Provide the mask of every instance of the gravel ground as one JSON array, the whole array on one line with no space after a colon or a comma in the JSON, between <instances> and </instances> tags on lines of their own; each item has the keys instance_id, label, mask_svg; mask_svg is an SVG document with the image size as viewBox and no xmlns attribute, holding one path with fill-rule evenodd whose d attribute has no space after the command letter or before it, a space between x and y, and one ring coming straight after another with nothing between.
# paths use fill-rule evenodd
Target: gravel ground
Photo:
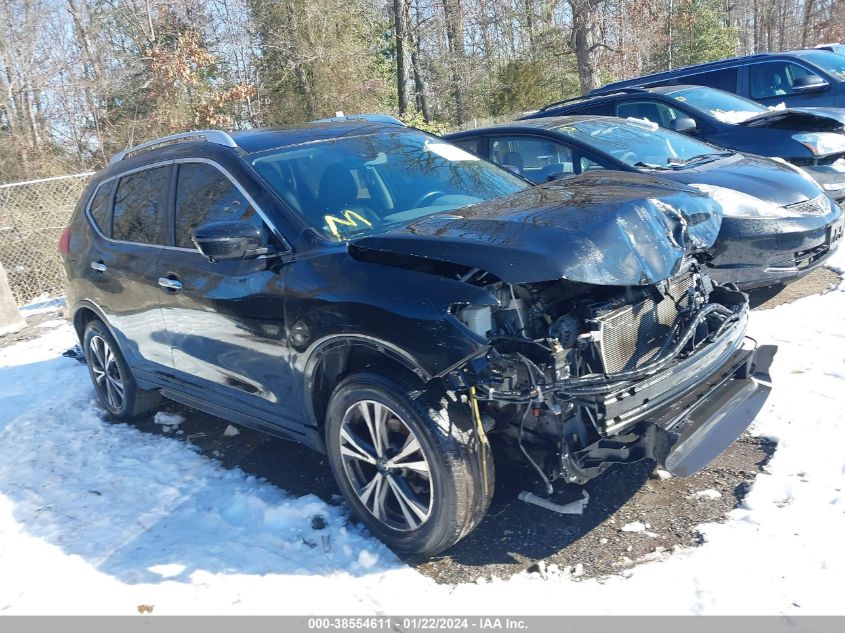
<instances>
[{"instance_id":1,"label":"gravel ground","mask_svg":"<svg viewBox=\"0 0 845 633\"><path fill-rule=\"evenodd\" d=\"M496 491L489 514L477 529L442 557L415 565L419 571L443 583L473 582L482 577L506 577L524 570L542 572L549 564L568 568L575 577L590 577L621 573L638 562L668 555L674 548L695 546L702 542L696 525L723 520L727 512L737 506L776 448L772 441L745 435L703 471L688 479L661 479L648 462L628 467L615 467L585 487L591 498L583 515L563 516L519 501L517 497L531 473L519 464L505 463L498 466ZM298 445L241 428L237 435L225 434L229 423L171 402L164 407L187 417L176 433L228 469L238 467L296 495L313 493L331 503L342 503L324 458ZM823 292L839 281L839 276L827 269L820 269L786 288L764 289L752 294L752 306L761 310ZM29 317L27 329L0 338L0 347L40 336L58 315L54 313ZM558 492L556 501L564 503L581 497L581 488L571 487ZM146 418L135 423L143 432L162 433L163 427Z\"/></svg>"}]
</instances>

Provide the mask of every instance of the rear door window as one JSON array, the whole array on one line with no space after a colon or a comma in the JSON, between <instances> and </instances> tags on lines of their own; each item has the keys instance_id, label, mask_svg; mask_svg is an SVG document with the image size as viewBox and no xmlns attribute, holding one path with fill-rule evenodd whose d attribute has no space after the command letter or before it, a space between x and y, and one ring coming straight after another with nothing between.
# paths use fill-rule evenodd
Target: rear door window
<instances>
[{"instance_id":1,"label":"rear door window","mask_svg":"<svg viewBox=\"0 0 845 633\"><path fill-rule=\"evenodd\" d=\"M206 163L183 163L179 166L174 217L175 225L175 246L194 249L192 238L193 231L200 225L219 221L234 220L245 221L261 229L266 239L266 229L262 219L255 209L232 181L216 167Z\"/></svg>"},{"instance_id":2,"label":"rear door window","mask_svg":"<svg viewBox=\"0 0 845 633\"><path fill-rule=\"evenodd\" d=\"M101 233L107 237L111 237L111 226L112 206L116 181L112 180L100 186L91 201L90 206L90 211L91 217Z\"/></svg>"},{"instance_id":3,"label":"rear door window","mask_svg":"<svg viewBox=\"0 0 845 633\"><path fill-rule=\"evenodd\" d=\"M508 135L492 138L490 144L490 153L492 161L526 178L535 183L547 182L550 178L563 174L570 174L574 173L571 149L562 143L539 137L529 136Z\"/></svg>"},{"instance_id":4,"label":"rear door window","mask_svg":"<svg viewBox=\"0 0 845 633\"><path fill-rule=\"evenodd\" d=\"M170 185L171 166L163 166L133 173L120 179L115 197L112 228L112 239L133 242L151 244L163 244L162 233L163 220L166 216L167 201Z\"/></svg>"}]
</instances>

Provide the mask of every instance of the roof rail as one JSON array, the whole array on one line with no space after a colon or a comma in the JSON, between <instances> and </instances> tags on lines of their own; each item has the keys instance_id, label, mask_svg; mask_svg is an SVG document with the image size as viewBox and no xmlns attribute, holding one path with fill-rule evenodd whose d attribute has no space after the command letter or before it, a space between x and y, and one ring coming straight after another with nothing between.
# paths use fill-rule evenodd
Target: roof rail
<instances>
[{"instance_id":1,"label":"roof rail","mask_svg":"<svg viewBox=\"0 0 845 633\"><path fill-rule=\"evenodd\" d=\"M331 122L362 121L395 125L406 127L406 124L397 118L390 115L374 113L367 113L346 115L339 111L336 116L319 119L312 121L312 123Z\"/></svg>"},{"instance_id":2,"label":"roof rail","mask_svg":"<svg viewBox=\"0 0 845 633\"><path fill-rule=\"evenodd\" d=\"M598 88L590 92L588 96L606 96L612 94L649 94L649 88L644 86L638 87L624 87L614 88L611 86Z\"/></svg>"},{"instance_id":3,"label":"roof rail","mask_svg":"<svg viewBox=\"0 0 845 633\"><path fill-rule=\"evenodd\" d=\"M540 108L539 111L541 112L572 102L583 99L588 98L588 96L581 96L573 97L566 99L550 103Z\"/></svg>"},{"instance_id":4,"label":"roof rail","mask_svg":"<svg viewBox=\"0 0 845 633\"><path fill-rule=\"evenodd\" d=\"M239 147L229 133L219 130L200 130L175 134L163 137L134 146L128 148L113 155L108 164L113 164L119 162L132 155L159 147L180 142L195 140L208 142L233 148Z\"/></svg>"},{"instance_id":5,"label":"roof rail","mask_svg":"<svg viewBox=\"0 0 845 633\"><path fill-rule=\"evenodd\" d=\"M572 102L589 99L593 97L602 96L613 93L648 93L647 88L635 87L630 87L628 88L623 88L609 89L605 92L603 88L598 88L592 91L588 94L559 101L548 104L540 108L539 112L543 112Z\"/></svg>"}]
</instances>

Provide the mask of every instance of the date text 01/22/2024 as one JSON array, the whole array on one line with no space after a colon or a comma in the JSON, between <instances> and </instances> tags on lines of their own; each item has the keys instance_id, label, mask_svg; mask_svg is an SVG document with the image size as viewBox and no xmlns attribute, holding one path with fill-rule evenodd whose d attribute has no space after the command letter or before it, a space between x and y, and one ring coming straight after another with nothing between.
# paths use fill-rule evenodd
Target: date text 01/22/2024
<instances>
[{"instance_id":1,"label":"date text 01/22/2024","mask_svg":"<svg viewBox=\"0 0 845 633\"><path fill-rule=\"evenodd\" d=\"M327 630L392 630L396 629L408 631L435 630L522 630L527 628L527 623L520 618L482 616L473 618L469 617L405 617L397 618L372 616L364 617L314 617L308 619L307 628L312 631Z\"/></svg>"}]
</instances>

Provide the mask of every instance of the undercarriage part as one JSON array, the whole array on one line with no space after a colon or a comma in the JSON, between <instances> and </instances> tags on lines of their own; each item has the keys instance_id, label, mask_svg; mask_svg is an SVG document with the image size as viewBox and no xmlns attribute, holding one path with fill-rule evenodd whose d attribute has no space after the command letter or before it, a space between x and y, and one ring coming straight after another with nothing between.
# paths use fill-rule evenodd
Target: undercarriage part
<instances>
[{"instance_id":1,"label":"undercarriage part","mask_svg":"<svg viewBox=\"0 0 845 633\"><path fill-rule=\"evenodd\" d=\"M527 503L561 514L582 515L589 501L589 494L586 490L582 490L582 498L566 504L558 504L527 491L520 492L518 498Z\"/></svg>"},{"instance_id":2,"label":"undercarriage part","mask_svg":"<svg viewBox=\"0 0 845 633\"><path fill-rule=\"evenodd\" d=\"M615 464L630 464L646 459L652 459L662 464L669 451L675 438L664 430L652 424L645 424L629 433L608 438L602 438L581 450L564 453L561 460L561 471L567 482L577 484L583 484L600 475Z\"/></svg>"},{"instance_id":3,"label":"undercarriage part","mask_svg":"<svg viewBox=\"0 0 845 633\"><path fill-rule=\"evenodd\" d=\"M552 494L554 490L550 481L541 467L530 455L524 446L523 441L525 430L525 420L532 410L532 405L527 405L520 422L519 434L517 440L519 448L525 458L532 466L536 471L545 485L548 494Z\"/></svg>"}]
</instances>

